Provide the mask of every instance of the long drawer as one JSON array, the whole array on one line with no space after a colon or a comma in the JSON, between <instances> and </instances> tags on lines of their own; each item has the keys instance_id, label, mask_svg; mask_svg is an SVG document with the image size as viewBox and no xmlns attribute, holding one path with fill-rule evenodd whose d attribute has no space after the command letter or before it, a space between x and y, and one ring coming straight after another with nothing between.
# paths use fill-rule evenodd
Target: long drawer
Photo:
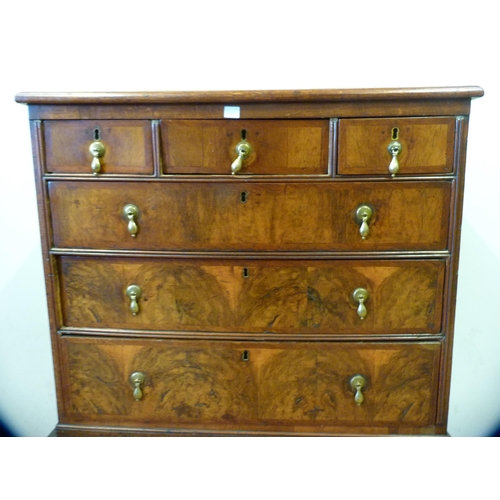
<instances>
[{"instance_id":1,"label":"long drawer","mask_svg":"<svg viewBox=\"0 0 500 500\"><path fill-rule=\"evenodd\" d=\"M308 183L264 182L249 183L241 182L88 182L52 181L48 183L52 213L54 246L103 249L242 251L325 251L446 250L448 244L452 181L400 182L312 182Z\"/></svg>"},{"instance_id":2,"label":"long drawer","mask_svg":"<svg viewBox=\"0 0 500 500\"><path fill-rule=\"evenodd\" d=\"M90 424L97 420L102 425L128 426L138 422L141 427L188 427L195 424L198 429L208 426L213 429L250 429L254 426L261 430L279 428L308 429L323 432L335 425L366 426L370 425L411 426L427 426L435 423L436 401L432 396L437 389L441 346L439 342L406 344L402 343L275 343L180 341L123 341L67 337L60 340L60 352L62 356L62 379L65 389L61 424Z\"/></svg>"},{"instance_id":3,"label":"long drawer","mask_svg":"<svg viewBox=\"0 0 500 500\"><path fill-rule=\"evenodd\" d=\"M362 334L439 333L441 325L445 264L443 260L373 260L361 261L329 260L248 260L108 258L91 258L61 256L60 260L61 300L65 326L73 327L107 328L116 329L228 332L254 332L328 334L351 333Z\"/></svg>"}]
</instances>

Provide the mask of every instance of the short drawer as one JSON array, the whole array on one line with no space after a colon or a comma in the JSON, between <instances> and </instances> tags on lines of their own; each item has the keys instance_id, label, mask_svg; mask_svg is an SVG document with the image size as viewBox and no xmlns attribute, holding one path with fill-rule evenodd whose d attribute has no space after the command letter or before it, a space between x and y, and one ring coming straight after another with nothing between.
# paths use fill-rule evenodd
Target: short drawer
<instances>
[{"instance_id":1,"label":"short drawer","mask_svg":"<svg viewBox=\"0 0 500 500\"><path fill-rule=\"evenodd\" d=\"M423 174L447 174L453 172L456 130L456 117L440 117L438 118L391 118L369 119L340 119L339 127L338 173L342 175L392 175L400 176Z\"/></svg>"},{"instance_id":2,"label":"short drawer","mask_svg":"<svg viewBox=\"0 0 500 500\"><path fill-rule=\"evenodd\" d=\"M164 174L220 174L229 175L233 173L241 175L252 174L266 175L275 174L287 175L326 174L328 170L329 148L329 120L163 120L161 124L161 136ZM233 164L239 157L238 144L243 144L248 154L244 151L239 168Z\"/></svg>"},{"instance_id":3,"label":"short drawer","mask_svg":"<svg viewBox=\"0 0 500 500\"><path fill-rule=\"evenodd\" d=\"M391 181L375 182L258 182L250 184L243 182L181 182L159 181L143 183L133 182L90 182L50 181L49 188L55 246L104 249L125 249L203 251L313 251L446 250L448 242L451 191L452 181L404 182L395 183Z\"/></svg>"},{"instance_id":4,"label":"short drawer","mask_svg":"<svg viewBox=\"0 0 500 500\"><path fill-rule=\"evenodd\" d=\"M46 155L45 161L47 173L60 173L97 175L114 174L132 174L153 175L152 137L151 122L147 120L67 120L49 121L43 122L44 139Z\"/></svg>"},{"instance_id":5,"label":"short drawer","mask_svg":"<svg viewBox=\"0 0 500 500\"><path fill-rule=\"evenodd\" d=\"M435 423L436 401L441 344L437 342L408 344L404 343L273 343L181 341L125 341L66 337L59 340L62 359L62 382L65 388L61 423L80 423L123 426L190 427L239 430L287 428L326 432L330 426L427 426Z\"/></svg>"},{"instance_id":6,"label":"short drawer","mask_svg":"<svg viewBox=\"0 0 500 500\"><path fill-rule=\"evenodd\" d=\"M342 260L323 261L315 260L238 260L111 258L97 258L60 256L61 299L64 326L84 328L177 331L276 333L281 334L385 334L440 333L445 269L445 262L440 260L370 260L366 261Z\"/></svg>"}]
</instances>

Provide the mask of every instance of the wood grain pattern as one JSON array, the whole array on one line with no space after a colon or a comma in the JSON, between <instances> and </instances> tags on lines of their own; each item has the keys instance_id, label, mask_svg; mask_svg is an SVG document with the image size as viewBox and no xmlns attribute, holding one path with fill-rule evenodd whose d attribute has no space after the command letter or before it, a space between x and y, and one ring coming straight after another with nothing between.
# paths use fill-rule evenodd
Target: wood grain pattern
<instances>
[{"instance_id":1,"label":"wood grain pattern","mask_svg":"<svg viewBox=\"0 0 500 500\"><path fill-rule=\"evenodd\" d=\"M231 174L231 164L237 157L236 146L243 138L252 146L253 152L245 161L241 174L285 174L289 175L308 174L326 174L328 163L328 134L329 120L197 120L163 120L161 124L161 130L164 174Z\"/></svg>"},{"instance_id":2,"label":"wood grain pattern","mask_svg":"<svg viewBox=\"0 0 500 500\"><path fill-rule=\"evenodd\" d=\"M216 423L220 428L235 429L243 424L258 425L263 429L279 425L300 425L321 430L324 425L347 424L352 426L373 424L427 426L435 421L435 403L430 396L436 388L439 363L440 343L328 344L315 344L243 343L223 342L219 343L170 341L117 342L67 338L60 343L68 369L65 375L68 387L64 423L87 422L97 419L115 425L127 425L139 420L144 424L175 426L196 422L199 427ZM350 376L361 372L368 380L364 403L357 407L349 382ZM128 378L133 371L142 371L146 376L143 400L135 401ZM245 350L249 361L241 359Z\"/></svg>"},{"instance_id":3,"label":"wood grain pattern","mask_svg":"<svg viewBox=\"0 0 500 500\"><path fill-rule=\"evenodd\" d=\"M392 140L392 129L398 128L397 140L402 144L402 150L398 158L400 169L397 175L427 174L432 173L439 174L452 172L454 163L454 151L456 119L452 117L432 118L395 118L378 119L350 119L340 120L339 127L339 150L338 173L345 175L357 175L378 174L389 175L388 167L392 157L387 149Z\"/></svg>"},{"instance_id":4,"label":"wood grain pattern","mask_svg":"<svg viewBox=\"0 0 500 500\"><path fill-rule=\"evenodd\" d=\"M153 163L151 122L146 120L74 120L52 121L48 120L43 123L46 148L46 167L48 173L73 173L94 175L90 167L92 156L89 151L89 146L95 139L94 131L98 128L100 140L106 147L106 152L101 159L102 169L99 175L112 174L134 174L153 175Z\"/></svg>"},{"instance_id":5,"label":"wood grain pattern","mask_svg":"<svg viewBox=\"0 0 500 500\"><path fill-rule=\"evenodd\" d=\"M85 182L51 181L49 185L50 201L53 212L54 246L70 248L173 250L242 251L429 250L446 250L448 243L451 181L408 182L328 182L288 183L280 182L247 184L243 182L154 182L143 184L128 182ZM355 217L356 207L367 203L374 208L369 238L361 240ZM138 236L133 239L128 233L122 207L132 202L140 208ZM246 203L241 203L241 194L244 190L248 194Z\"/></svg>"},{"instance_id":6,"label":"wood grain pattern","mask_svg":"<svg viewBox=\"0 0 500 500\"><path fill-rule=\"evenodd\" d=\"M439 333L441 326L445 263L437 260L417 261L253 261L249 264L215 260L100 259L73 257L60 257L61 293L65 325L71 327L222 332L257 332L326 334L355 333L364 334ZM361 321L356 312L357 304L352 300L351 293L360 285L369 291L368 316ZM129 312L130 301L125 292L130 284L140 285L143 293L139 300L140 312L135 317Z\"/></svg>"},{"instance_id":7,"label":"wood grain pattern","mask_svg":"<svg viewBox=\"0 0 500 500\"><path fill-rule=\"evenodd\" d=\"M69 409L70 412L89 414L111 414L122 415L126 414L129 408L127 393L123 383L119 361L109 356L107 352L95 345L90 344L84 349L71 349L70 372L79 374L71 379L70 390L75 397Z\"/></svg>"},{"instance_id":8,"label":"wood grain pattern","mask_svg":"<svg viewBox=\"0 0 500 500\"><path fill-rule=\"evenodd\" d=\"M314 349L301 350L295 349L282 350L264 364L259 380L267 382L259 385L259 402L262 409L261 418L272 420L307 420L315 422L345 422L350 424L372 422L404 422L419 425L432 422L434 408L430 397L433 385L436 381L436 354L432 349L412 346L395 351L392 345L375 349L371 347L353 349L352 345L345 347L339 345L321 351ZM369 379L369 384L364 392L365 400L361 406L354 405L350 399L353 395L349 388L349 379L356 373L360 373Z\"/></svg>"}]
</instances>

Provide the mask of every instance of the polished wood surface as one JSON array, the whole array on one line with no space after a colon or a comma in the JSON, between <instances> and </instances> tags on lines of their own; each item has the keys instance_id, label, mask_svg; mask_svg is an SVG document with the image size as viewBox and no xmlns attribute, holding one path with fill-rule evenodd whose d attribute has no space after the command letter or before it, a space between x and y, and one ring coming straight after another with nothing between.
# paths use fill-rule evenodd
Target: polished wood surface
<instances>
[{"instance_id":1,"label":"polished wood surface","mask_svg":"<svg viewBox=\"0 0 500 500\"><path fill-rule=\"evenodd\" d=\"M440 332L445 265L444 261L294 261L256 261L244 262L204 260L106 259L60 257L61 290L65 326L120 329L183 330L207 331L330 334L347 333L376 334L432 332ZM361 286L369 290L368 315L361 321L356 312L358 304L352 299L352 291ZM139 301L140 312L134 316L130 311L130 301L125 292L130 284L138 284L143 292Z\"/></svg>"},{"instance_id":2,"label":"polished wood surface","mask_svg":"<svg viewBox=\"0 0 500 500\"><path fill-rule=\"evenodd\" d=\"M245 182L153 182L145 184L130 182L52 182L48 184L53 214L54 246L106 249L197 250L215 251L232 250L264 251L401 250L446 250L448 242L450 202L452 185L450 181L357 183L313 182L304 183L262 182L249 184ZM370 234L365 240L361 238L355 216L356 208L363 203L373 207ZM137 237L133 238L128 234L126 218L121 213L128 202L140 208ZM241 193L245 193L246 202L242 204Z\"/></svg>"},{"instance_id":3,"label":"polished wood surface","mask_svg":"<svg viewBox=\"0 0 500 500\"><path fill-rule=\"evenodd\" d=\"M402 425L427 426L433 421L435 406L430 395L436 390L441 343L329 344L301 344L220 342L216 344L208 342L152 341L114 343L90 339L65 339L60 343L64 362L64 381L67 397L64 409L67 423L90 423L99 421L106 425L141 424L147 426L177 427L192 424L222 429L239 429L243 425L274 429L299 425L304 429L322 431L323 427L342 423L349 426L384 425ZM359 407L354 400L354 393L349 386L349 379L360 372L369 381L364 394L365 401ZM136 371L146 375L142 400L135 401L129 376Z\"/></svg>"},{"instance_id":4,"label":"polished wood surface","mask_svg":"<svg viewBox=\"0 0 500 500\"><path fill-rule=\"evenodd\" d=\"M252 146L252 154L244 161L243 174L326 174L328 165L329 141L329 121L305 120L250 120L167 120L161 122L161 130L164 174L222 174L231 175L231 164L237 158L236 147L240 141L245 140Z\"/></svg>"},{"instance_id":5,"label":"polished wood surface","mask_svg":"<svg viewBox=\"0 0 500 500\"><path fill-rule=\"evenodd\" d=\"M153 174L152 134L150 121L104 120L91 120L87 121L71 120L45 121L43 125L46 151L46 167L48 173L75 173L92 175L91 165L92 157L89 151L89 147L94 141L99 140L106 146L106 152L101 159L102 171L98 174Z\"/></svg>"},{"instance_id":6,"label":"polished wood surface","mask_svg":"<svg viewBox=\"0 0 500 500\"><path fill-rule=\"evenodd\" d=\"M362 100L362 107L357 100L329 100L322 102L309 101L283 102L248 102L238 103L240 110L240 119L311 119L398 116L402 117L421 116L468 116L470 112L470 98L455 99L439 98L427 99L417 98L404 100L399 98L391 100ZM102 102L98 105L67 103L63 100L60 104L34 104L30 106L29 115L31 120L90 119L144 119L148 120L189 119L223 119L226 103L169 103L152 105L144 103L115 105Z\"/></svg>"},{"instance_id":7,"label":"polished wood surface","mask_svg":"<svg viewBox=\"0 0 500 500\"><path fill-rule=\"evenodd\" d=\"M236 102L245 103L249 102L266 103L280 102L341 101L389 100L428 99L455 99L480 97L484 95L483 89L477 86L461 87L448 87L411 88L347 89L275 90L217 91L148 92L74 92L68 93L58 92L24 92L16 94L16 101L20 103L35 104L61 104L65 103L82 104L88 103L111 104L158 104L166 102L179 103L215 103Z\"/></svg>"},{"instance_id":8,"label":"polished wood surface","mask_svg":"<svg viewBox=\"0 0 500 500\"><path fill-rule=\"evenodd\" d=\"M402 150L398 157L400 169L397 175L428 174L443 174L452 172L454 161L456 119L452 117L443 118L400 118L378 119L356 119L340 120L339 127L339 158L338 173L345 175L359 175L376 174L389 175L388 166L392 157L388 150L389 144L396 139L402 144Z\"/></svg>"},{"instance_id":9,"label":"polished wood surface","mask_svg":"<svg viewBox=\"0 0 500 500\"><path fill-rule=\"evenodd\" d=\"M140 435L446 435L465 165L471 99L483 95L481 87L437 88L292 91L17 94L16 101L29 104L59 415L55 435L121 436ZM249 141L254 151L237 176L229 170L240 139ZM91 174L89 144L97 135L106 147L100 174ZM396 136L403 146L398 174L391 179L387 146ZM363 241L356 210L361 205L370 206L369 233ZM136 370L145 374L142 399L135 401L130 375ZM358 374L364 375L363 402L356 405L350 379ZM369 292L364 320L352 291L361 287ZM142 287L136 310L126 290L132 284ZM133 203L139 208L131 226L123 207ZM226 119L227 105L238 107L239 119Z\"/></svg>"}]
</instances>

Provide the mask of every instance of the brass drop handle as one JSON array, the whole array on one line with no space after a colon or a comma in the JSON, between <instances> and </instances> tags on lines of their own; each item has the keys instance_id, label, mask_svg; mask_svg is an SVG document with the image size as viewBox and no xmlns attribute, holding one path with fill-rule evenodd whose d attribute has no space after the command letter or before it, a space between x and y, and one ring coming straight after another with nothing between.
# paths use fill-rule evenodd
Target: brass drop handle
<instances>
[{"instance_id":1,"label":"brass drop handle","mask_svg":"<svg viewBox=\"0 0 500 500\"><path fill-rule=\"evenodd\" d=\"M94 175L96 175L100 172L101 168L101 163L99 159L103 157L105 153L106 149L103 143L99 141L92 142L89 147L89 150L93 158L91 164L91 168Z\"/></svg>"},{"instance_id":2,"label":"brass drop handle","mask_svg":"<svg viewBox=\"0 0 500 500\"><path fill-rule=\"evenodd\" d=\"M362 392L368 382L364 376L360 374L357 374L352 376L349 382L352 390L355 393L354 398L356 405L360 405L364 402L364 397Z\"/></svg>"},{"instance_id":3,"label":"brass drop handle","mask_svg":"<svg viewBox=\"0 0 500 500\"><path fill-rule=\"evenodd\" d=\"M133 396L136 401L142 400L143 396L143 391L142 389L146 378L143 372L133 372L130 377L130 381L133 386Z\"/></svg>"},{"instance_id":4,"label":"brass drop handle","mask_svg":"<svg viewBox=\"0 0 500 500\"><path fill-rule=\"evenodd\" d=\"M397 141L392 141L388 147L388 151L392 156L388 169L393 178L399 170L399 166L398 157L402 150L402 144Z\"/></svg>"},{"instance_id":5,"label":"brass drop handle","mask_svg":"<svg viewBox=\"0 0 500 500\"><path fill-rule=\"evenodd\" d=\"M142 292L141 288L137 285L131 285L127 288L126 293L128 297L129 297L131 301L130 306L130 310L134 316L138 314L139 313L139 309L138 300L141 296Z\"/></svg>"},{"instance_id":6,"label":"brass drop handle","mask_svg":"<svg viewBox=\"0 0 500 500\"><path fill-rule=\"evenodd\" d=\"M136 237L138 230L138 228L136 220L138 216L139 210L137 206L133 204L128 204L123 208L123 213L128 220L128 231L132 237Z\"/></svg>"},{"instance_id":7,"label":"brass drop handle","mask_svg":"<svg viewBox=\"0 0 500 500\"><path fill-rule=\"evenodd\" d=\"M358 304L357 313L358 317L362 320L366 317L367 313L367 309L364 303L369 299L369 294L367 290L363 288L357 288L353 291L352 296L353 300Z\"/></svg>"},{"instance_id":8,"label":"brass drop handle","mask_svg":"<svg viewBox=\"0 0 500 500\"><path fill-rule=\"evenodd\" d=\"M368 223L371 218L373 214L373 211L371 207L367 205L360 205L356 211L356 219L360 226L359 232L363 240L365 240L369 233L370 229Z\"/></svg>"},{"instance_id":9,"label":"brass drop handle","mask_svg":"<svg viewBox=\"0 0 500 500\"><path fill-rule=\"evenodd\" d=\"M231 166L232 174L233 175L237 174L241 169L243 165L244 160L248 158L252 151L252 147L247 141L243 140L236 146L236 152L238 155L236 159L233 162Z\"/></svg>"}]
</instances>

